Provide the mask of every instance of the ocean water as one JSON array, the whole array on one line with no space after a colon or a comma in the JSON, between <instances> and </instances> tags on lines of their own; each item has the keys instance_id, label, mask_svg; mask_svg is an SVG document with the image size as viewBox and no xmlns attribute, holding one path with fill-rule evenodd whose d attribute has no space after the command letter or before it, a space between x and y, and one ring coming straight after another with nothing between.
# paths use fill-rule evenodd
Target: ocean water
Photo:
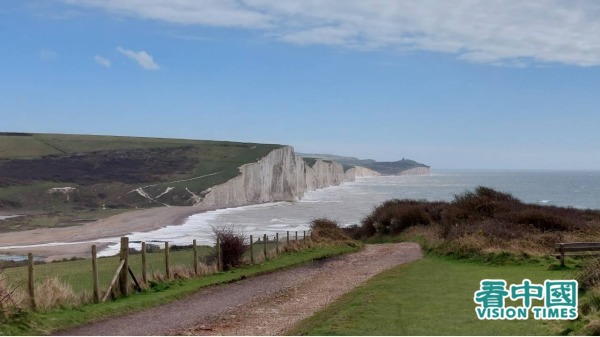
<instances>
[{"instance_id":1,"label":"ocean water","mask_svg":"<svg viewBox=\"0 0 600 337\"><path fill-rule=\"evenodd\" d=\"M532 203L580 208L600 209L600 171L494 171L434 170L430 176L401 176L365 177L342 185L309 192L300 200L292 202L279 202L225 209L192 215L182 225L165 227L151 232L129 234L130 241L168 241L173 245L190 245L193 239L197 239L198 244L214 245L213 227L230 225L248 235L260 236L291 231L293 236L297 230L301 236L303 231L309 229L309 222L314 219L324 217L334 220L343 225L357 224L378 205L385 201L393 198L406 199L417 199L451 201L455 195L482 185L509 193L525 202ZM100 256L117 255L119 238L107 238L99 241L112 244L106 249L98 253ZM132 248L138 248L139 244L133 243ZM48 245L59 245L63 243L49 243Z\"/></svg>"},{"instance_id":2,"label":"ocean water","mask_svg":"<svg viewBox=\"0 0 600 337\"><path fill-rule=\"evenodd\" d=\"M480 185L510 193L524 202L580 208L600 209L600 171L490 171L434 170L430 176L401 176L365 177L342 185L309 192L300 200L292 202L280 202L226 209L191 215L182 226L169 226L153 232L132 234L129 239L134 241L168 240L176 244L189 244L194 237L201 244L213 244L212 227L231 225L248 235L257 235L301 231L307 230L312 219L327 217L343 225L357 224L378 205L387 200L395 198L451 201L455 195L470 190ZM119 251L116 244L103 251L102 255L109 255Z\"/></svg>"}]
</instances>

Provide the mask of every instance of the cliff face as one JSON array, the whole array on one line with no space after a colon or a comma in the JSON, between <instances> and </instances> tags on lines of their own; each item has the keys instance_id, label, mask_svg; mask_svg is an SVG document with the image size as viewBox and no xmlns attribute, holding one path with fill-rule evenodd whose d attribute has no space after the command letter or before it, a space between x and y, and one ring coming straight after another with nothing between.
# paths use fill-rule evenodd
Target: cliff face
<instances>
[{"instance_id":1,"label":"cliff face","mask_svg":"<svg viewBox=\"0 0 600 337\"><path fill-rule=\"evenodd\" d=\"M406 170L405 170L399 173L398 175L428 175L432 172L431 171L430 167L415 167L417 168L413 168Z\"/></svg>"},{"instance_id":2,"label":"cliff face","mask_svg":"<svg viewBox=\"0 0 600 337\"><path fill-rule=\"evenodd\" d=\"M287 146L274 150L257 162L244 165L240 168L240 175L222 184L209 189L200 203L207 206L232 207L276 201L290 201L303 196L305 192L326 187L339 185L345 181L354 181L355 177L369 175L371 170L360 168L349 169L346 173L340 163L318 160L310 167L301 157L296 156L292 147Z\"/></svg>"}]
</instances>

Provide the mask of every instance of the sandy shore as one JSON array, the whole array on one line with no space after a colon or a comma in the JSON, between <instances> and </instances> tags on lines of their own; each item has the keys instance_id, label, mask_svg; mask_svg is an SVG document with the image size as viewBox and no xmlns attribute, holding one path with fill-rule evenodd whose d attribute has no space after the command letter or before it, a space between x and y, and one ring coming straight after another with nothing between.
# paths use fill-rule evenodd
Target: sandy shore
<instances>
[{"instance_id":1,"label":"sandy shore","mask_svg":"<svg viewBox=\"0 0 600 337\"><path fill-rule=\"evenodd\" d=\"M125 236L134 232L146 232L159 229L171 225L179 225L184 223L185 219L191 215L217 209L214 207L192 206L182 207L162 207L128 212L120 214L83 225L59 228L38 229L26 231L5 233L0 236L0 253L23 254L31 252L35 255L45 257L48 261L76 256L87 257L91 256L91 245L95 243L99 249L104 248L108 244L95 241L104 238L109 238ZM17 246L25 246L45 244L54 242L77 243L65 245L17 248L6 249L2 247Z\"/></svg>"}]
</instances>

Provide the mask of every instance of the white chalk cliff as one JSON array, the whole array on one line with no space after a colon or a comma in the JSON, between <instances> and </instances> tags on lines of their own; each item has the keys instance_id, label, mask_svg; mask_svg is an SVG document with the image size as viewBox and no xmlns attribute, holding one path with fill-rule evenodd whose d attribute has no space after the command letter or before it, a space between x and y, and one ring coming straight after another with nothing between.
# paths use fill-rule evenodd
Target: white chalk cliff
<instances>
[{"instance_id":1,"label":"white chalk cliff","mask_svg":"<svg viewBox=\"0 0 600 337\"><path fill-rule=\"evenodd\" d=\"M293 147L286 146L275 150L256 162L243 165L239 168L240 175L224 183L207 190L200 204L208 206L233 207L276 201L290 201L303 196L305 192L326 187L339 185L346 181L354 181L356 176L379 175L377 172L361 167L352 168L345 172L341 164L333 162L318 160L310 167L302 157L295 155Z\"/></svg>"},{"instance_id":2,"label":"white chalk cliff","mask_svg":"<svg viewBox=\"0 0 600 337\"><path fill-rule=\"evenodd\" d=\"M427 175L431 174L431 170L430 167L417 167L406 170L405 170L399 173L398 175Z\"/></svg>"}]
</instances>

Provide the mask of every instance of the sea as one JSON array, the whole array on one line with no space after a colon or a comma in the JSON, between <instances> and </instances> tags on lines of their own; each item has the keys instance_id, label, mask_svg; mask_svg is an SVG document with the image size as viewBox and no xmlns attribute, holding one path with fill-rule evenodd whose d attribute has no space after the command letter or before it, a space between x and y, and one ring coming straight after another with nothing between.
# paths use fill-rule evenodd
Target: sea
<instances>
[{"instance_id":1,"label":"sea","mask_svg":"<svg viewBox=\"0 0 600 337\"><path fill-rule=\"evenodd\" d=\"M173 225L167 224L161 229L149 232L132 233L129 237L132 242L168 241L173 245L189 245L195 238L199 244L212 245L214 240L213 227L231 226L237 231L256 237L265 234L270 235L299 232L299 236L309 229L310 220L324 217L336 221L343 226L358 224L377 206L389 199L418 199L432 201L451 201L455 195L472 190L478 186L485 186L511 194L524 202L536 204L600 210L600 171L474 170L432 170L431 175L411 176L397 176L363 177L341 185L308 192L301 199L290 202L278 202L224 209L192 215L181 225ZM99 253L100 257L117 254L119 238L108 238L99 241L110 243L109 247ZM137 248L137 244L133 242L132 247Z\"/></svg>"},{"instance_id":2,"label":"sea","mask_svg":"<svg viewBox=\"0 0 600 337\"><path fill-rule=\"evenodd\" d=\"M348 182L341 185L308 192L301 199L291 202L278 202L218 210L189 216L183 225L175 226L168 226L156 231L144 233L133 233L129 240L136 241L167 240L176 244L189 244L195 237L199 244L213 244L213 227L232 226L238 231L255 236L272 235L289 231L294 235L296 231L301 233L309 228L310 220L326 217L344 226L358 224L377 206L389 199L416 199L432 201L451 201L455 195L472 190L478 186L484 186L508 193L527 203L572 207L582 209L600 209L600 171L561 171L455 170L432 170L431 175L409 176L358 177L355 182ZM102 253L109 256L119 250L116 243Z\"/></svg>"}]
</instances>

